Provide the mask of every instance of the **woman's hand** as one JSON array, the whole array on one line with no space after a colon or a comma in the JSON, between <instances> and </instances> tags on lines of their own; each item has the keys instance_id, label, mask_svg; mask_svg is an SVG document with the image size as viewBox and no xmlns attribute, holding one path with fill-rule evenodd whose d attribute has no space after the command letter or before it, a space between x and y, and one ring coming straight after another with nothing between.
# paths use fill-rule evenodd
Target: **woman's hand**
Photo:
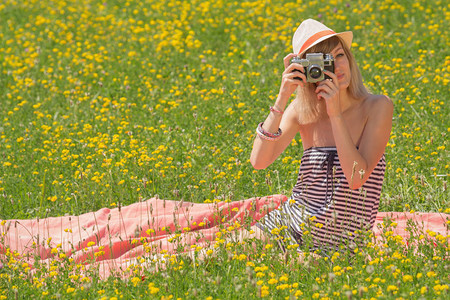
<instances>
[{"instance_id":1,"label":"woman's hand","mask_svg":"<svg viewBox=\"0 0 450 300\"><path fill-rule=\"evenodd\" d=\"M332 117L339 116L341 113L340 103L339 96L339 83L336 75L333 73L325 70L324 73L332 79L326 79L322 81L318 82L317 86L315 90L318 100L324 100L326 104L327 113L330 118Z\"/></svg>"},{"instance_id":2,"label":"woman's hand","mask_svg":"<svg viewBox=\"0 0 450 300\"><path fill-rule=\"evenodd\" d=\"M306 81L306 77L304 73L304 69L302 65L294 63L292 65L290 62L292 58L297 54L291 53L284 58L284 62L285 70L282 75L282 81L280 89L280 95L285 101L284 106L286 105L289 98L299 85L303 87Z\"/></svg>"}]
</instances>

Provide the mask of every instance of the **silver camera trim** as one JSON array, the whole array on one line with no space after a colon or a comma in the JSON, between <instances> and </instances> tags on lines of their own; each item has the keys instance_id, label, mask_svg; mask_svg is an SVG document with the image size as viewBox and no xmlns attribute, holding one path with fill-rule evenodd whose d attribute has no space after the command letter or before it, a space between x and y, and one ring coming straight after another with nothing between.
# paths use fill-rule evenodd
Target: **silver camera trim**
<instances>
[{"instance_id":1,"label":"silver camera trim","mask_svg":"<svg viewBox=\"0 0 450 300\"><path fill-rule=\"evenodd\" d=\"M301 65L306 68L305 73L307 83L308 82L313 83L321 81L325 79L325 73L324 75L325 66L329 66L334 63L334 59L332 55L328 53L327 54L319 53L307 53L305 60L298 57L294 57L291 61L291 63L296 63ZM318 68L321 73L319 77L315 78L310 76L311 72L313 68Z\"/></svg>"}]
</instances>

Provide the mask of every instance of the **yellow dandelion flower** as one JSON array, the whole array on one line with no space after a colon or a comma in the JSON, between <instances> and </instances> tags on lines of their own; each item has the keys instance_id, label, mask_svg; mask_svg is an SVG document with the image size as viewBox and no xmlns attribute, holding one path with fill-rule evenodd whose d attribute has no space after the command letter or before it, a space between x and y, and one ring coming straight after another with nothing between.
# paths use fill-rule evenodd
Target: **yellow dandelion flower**
<instances>
[{"instance_id":1,"label":"yellow dandelion flower","mask_svg":"<svg viewBox=\"0 0 450 300\"><path fill-rule=\"evenodd\" d=\"M403 282L406 282L413 281L413 276L409 275L404 275L403 278Z\"/></svg>"},{"instance_id":2,"label":"yellow dandelion flower","mask_svg":"<svg viewBox=\"0 0 450 300\"><path fill-rule=\"evenodd\" d=\"M387 288L387 291L390 292L396 293L398 291L398 287L393 285L389 285Z\"/></svg>"}]
</instances>

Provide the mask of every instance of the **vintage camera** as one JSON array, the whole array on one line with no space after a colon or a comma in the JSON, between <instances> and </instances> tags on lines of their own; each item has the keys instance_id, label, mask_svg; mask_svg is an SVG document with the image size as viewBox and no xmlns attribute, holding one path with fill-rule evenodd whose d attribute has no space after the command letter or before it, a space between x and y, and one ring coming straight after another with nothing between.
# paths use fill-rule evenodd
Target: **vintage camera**
<instances>
[{"instance_id":1,"label":"vintage camera","mask_svg":"<svg viewBox=\"0 0 450 300\"><path fill-rule=\"evenodd\" d=\"M321 81L325 79L330 79L330 77L324 74L324 70L330 71L334 73L334 59L332 54L313 53L307 53L305 59L301 59L300 57L294 57L291 61L291 63L297 63L303 66L305 70L307 81L313 83ZM300 79L298 77L294 79Z\"/></svg>"}]
</instances>

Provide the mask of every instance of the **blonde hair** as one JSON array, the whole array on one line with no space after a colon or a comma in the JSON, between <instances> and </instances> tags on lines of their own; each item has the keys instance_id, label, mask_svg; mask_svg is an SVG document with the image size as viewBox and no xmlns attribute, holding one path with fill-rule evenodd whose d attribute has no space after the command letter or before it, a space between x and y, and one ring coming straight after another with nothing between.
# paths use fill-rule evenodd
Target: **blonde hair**
<instances>
[{"instance_id":1,"label":"blonde hair","mask_svg":"<svg viewBox=\"0 0 450 300\"><path fill-rule=\"evenodd\" d=\"M360 71L352 52L346 47L344 42L338 36L333 36L310 48L302 56L303 59L306 55L306 53L330 53L337 45L341 45L349 61L351 74L351 78L348 89L351 96L359 100L364 99L369 93L364 85ZM306 124L311 123L321 118L326 116L326 109L324 101L317 101L316 95L314 91L317 86L313 83L307 83L303 89L300 85L297 89L297 95L295 101L298 103L295 106L299 114L299 120L300 124Z\"/></svg>"}]
</instances>

